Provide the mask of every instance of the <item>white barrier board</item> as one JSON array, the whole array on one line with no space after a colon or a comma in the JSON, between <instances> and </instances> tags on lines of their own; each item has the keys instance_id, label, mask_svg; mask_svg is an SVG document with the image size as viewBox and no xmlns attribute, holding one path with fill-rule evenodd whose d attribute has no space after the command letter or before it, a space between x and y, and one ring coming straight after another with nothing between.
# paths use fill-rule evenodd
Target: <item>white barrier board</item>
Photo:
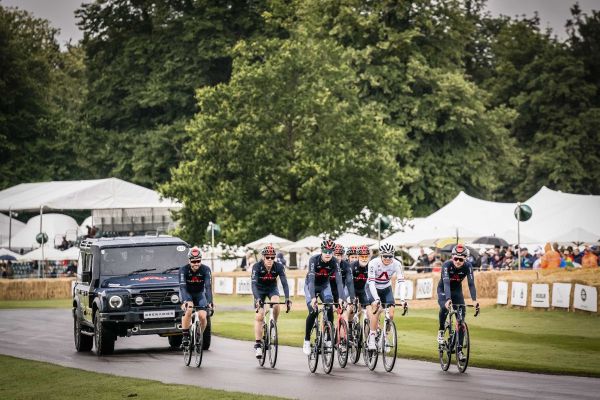
<instances>
[{"instance_id":1,"label":"white barrier board","mask_svg":"<svg viewBox=\"0 0 600 400\"><path fill-rule=\"evenodd\" d=\"M428 299L433 297L433 278L425 278L423 279L417 279L416 290L416 299Z\"/></svg>"},{"instance_id":2,"label":"white barrier board","mask_svg":"<svg viewBox=\"0 0 600 400\"><path fill-rule=\"evenodd\" d=\"M583 285L579 284L575 284L574 293L574 308L592 312L597 312L597 300L598 300L596 287Z\"/></svg>"},{"instance_id":3,"label":"white barrier board","mask_svg":"<svg viewBox=\"0 0 600 400\"><path fill-rule=\"evenodd\" d=\"M497 297L497 304L501 304L505 305L508 304L508 282L506 281L498 281L497 284L498 284Z\"/></svg>"},{"instance_id":4,"label":"white barrier board","mask_svg":"<svg viewBox=\"0 0 600 400\"><path fill-rule=\"evenodd\" d=\"M214 279L215 284L214 282L215 289L214 287L214 292L218 294L233 294L233 290L234 280L232 277L218 277Z\"/></svg>"},{"instance_id":5,"label":"white barrier board","mask_svg":"<svg viewBox=\"0 0 600 400\"><path fill-rule=\"evenodd\" d=\"M293 278L287 278L288 285L289 289L289 293L290 297L294 296L295 290L295 279ZM285 293L280 279L277 280L278 284L278 288L281 299L281 301L285 301Z\"/></svg>"},{"instance_id":6,"label":"white barrier board","mask_svg":"<svg viewBox=\"0 0 600 400\"><path fill-rule=\"evenodd\" d=\"M237 277L236 280L236 293L239 294L252 294L251 278L245 277Z\"/></svg>"},{"instance_id":7,"label":"white barrier board","mask_svg":"<svg viewBox=\"0 0 600 400\"><path fill-rule=\"evenodd\" d=\"M549 284L532 284L531 293L531 307L537 307L548 308L550 304L549 299Z\"/></svg>"},{"instance_id":8,"label":"white barrier board","mask_svg":"<svg viewBox=\"0 0 600 400\"><path fill-rule=\"evenodd\" d=\"M404 292L404 299L407 300L412 300L414 295L413 290L413 281L411 280L405 280L403 286L402 284L401 286L399 281L396 281L394 293L394 297L398 299L402 299L401 292L401 287L402 285L402 289Z\"/></svg>"},{"instance_id":9,"label":"white barrier board","mask_svg":"<svg viewBox=\"0 0 600 400\"><path fill-rule=\"evenodd\" d=\"M304 290L305 282L305 278L298 278L297 281L297 294L300 296L304 297L305 295Z\"/></svg>"},{"instance_id":10,"label":"white barrier board","mask_svg":"<svg viewBox=\"0 0 600 400\"><path fill-rule=\"evenodd\" d=\"M519 282L512 282L511 305L526 306L527 304L527 283Z\"/></svg>"},{"instance_id":11,"label":"white barrier board","mask_svg":"<svg viewBox=\"0 0 600 400\"><path fill-rule=\"evenodd\" d=\"M570 297L572 284L568 283L553 283L552 288L552 301L551 303L553 307L562 308L570 308Z\"/></svg>"}]
</instances>

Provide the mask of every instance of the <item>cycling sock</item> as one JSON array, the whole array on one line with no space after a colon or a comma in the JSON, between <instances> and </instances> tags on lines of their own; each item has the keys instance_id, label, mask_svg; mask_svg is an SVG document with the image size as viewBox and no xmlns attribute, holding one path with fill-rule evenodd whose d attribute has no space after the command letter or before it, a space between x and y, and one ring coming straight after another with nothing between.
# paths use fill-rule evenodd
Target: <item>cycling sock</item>
<instances>
[{"instance_id":1,"label":"cycling sock","mask_svg":"<svg viewBox=\"0 0 600 400\"><path fill-rule=\"evenodd\" d=\"M261 342L261 340L255 340L256 345L257 344L260 344Z\"/></svg>"},{"instance_id":2,"label":"cycling sock","mask_svg":"<svg viewBox=\"0 0 600 400\"><path fill-rule=\"evenodd\" d=\"M317 314L318 313L313 312L309 312L306 321L305 339L306 341L310 340L310 333L315 321Z\"/></svg>"},{"instance_id":3,"label":"cycling sock","mask_svg":"<svg viewBox=\"0 0 600 400\"><path fill-rule=\"evenodd\" d=\"M189 329L183 329L183 336L189 337L190 336L190 332Z\"/></svg>"},{"instance_id":4,"label":"cycling sock","mask_svg":"<svg viewBox=\"0 0 600 400\"><path fill-rule=\"evenodd\" d=\"M440 308L439 315L439 330L444 330L444 326L445 322L448 312L445 308Z\"/></svg>"}]
</instances>

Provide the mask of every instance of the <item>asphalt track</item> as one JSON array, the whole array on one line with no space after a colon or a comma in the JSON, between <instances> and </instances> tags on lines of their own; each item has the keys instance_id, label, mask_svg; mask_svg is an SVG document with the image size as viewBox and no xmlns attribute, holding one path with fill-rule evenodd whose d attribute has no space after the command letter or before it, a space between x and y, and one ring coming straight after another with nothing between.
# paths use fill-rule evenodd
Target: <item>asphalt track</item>
<instances>
[{"instance_id":1,"label":"asphalt track","mask_svg":"<svg viewBox=\"0 0 600 400\"><path fill-rule=\"evenodd\" d=\"M252 343L214 337L210 351L205 352L201 368L185 367L181 353L169 350L167 339L156 336L121 338L117 341L114 355L98 358L94 352L76 353L73 344L71 310L60 309L38 310L21 310L0 310L0 354L42 361L85 370L160 381L166 383L186 384L235 391L265 394L304 399L374 399L391 398L414 399L454 398L467 399L598 399L600 395L600 379L580 377L536 374L476 368L469 367L466 374L459 374L453 364L448 372L442 372L436 363L399 359L392 373L386 373L380 364L373 373L362 365L351 365L342 370L335 364L331 375L324 375L320 365L316 374L309 373L306 358L299 348L281 346L276 369L259 367L253 356Z\"/></svg>"}]
</instances>

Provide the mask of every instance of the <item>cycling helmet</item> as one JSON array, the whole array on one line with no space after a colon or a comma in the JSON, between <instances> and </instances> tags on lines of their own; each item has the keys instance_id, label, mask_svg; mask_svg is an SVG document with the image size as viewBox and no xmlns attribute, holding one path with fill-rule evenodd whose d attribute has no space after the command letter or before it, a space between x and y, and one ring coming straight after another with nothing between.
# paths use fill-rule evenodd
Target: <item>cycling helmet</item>
<instances>
[{"instance_id":1,"label":"cycling helmet","mask_svg":"<svg viewBox=\"0 0 600 400\"><path fill-rule=\"evenodd\" d=\"M358 248L358 255L361 256L368 256L370 255L370 251L368 246L364 245L363 245Z\"/></svg>"},{"instance_id":2,"label":"cycling helmet","mask_svg":"<svg viewBox=\"0 0 600 400\"><path fill-rule=\"evenodd\" d=\"M352 246L348 247L346 254L349 256L354 255L358 255L358 247L356 246Z\"/></svg>"},{"instance_id":3,"label":"cycling helmet","mask_svg":"<svg viewBox=\"0 0 600 400\"><path fill-rule=\"evenodd\" d=\"M191 248L188 253L188 257L190 261L201 261L202 257L202 254L199 248L195 246Z\"/></svg>"},{"instance_id":4,"label":"cycling helmet","mask_svg":"<svg viewBox=\"0 0 600 400\"><path fill-rule=\"evenodd\" d=\"M395 250L394 246L388 243L383 243L385 244L380 245L379 250L380 254L383 255L391 255L393 256L395 252Z\"/></svg>"},{"instance_id":5,"label":"cycling helmet","mask_svg":"<svg viewBox=\"0 0 600 400\"><path fill-rule=\"evenodd\" d=\"M460 243L453 247L452 252L452 256L459 256L467 258L468 257L470 253L467 247Z\"/></svg>"},{"instance_id":6,"label":"cycling helmet","mask_svg":"<svg viewBox=\"0 0 600 400\"><path fill-rule=\"evenodd\" d=\"M326 239L321 242L321 249L322 251L333 252L335 247L335 243L330 239Z\"/></svg>"},{"instance_id":7,"label":"cycling helmet","mask_svg":"<svg viewBox=\"0 0 600 400\"><path fill-rule=\"evenodd\" d=\"M335 244L334 250L334 254L339 254L343 255L345 251L344 246L340 244Z\"/></svg>"},{"instance_id":8,"label":"cycling helmet","mask_svg":"<svg viewBox=\"0 0 600 400\"><path fill-rule=\"evenodd\" d=\"M261 253L262 255L266 255L275 256L276 254L274 247L270 244L269 244L262 249Z\"/></svg>"}]
</instances>

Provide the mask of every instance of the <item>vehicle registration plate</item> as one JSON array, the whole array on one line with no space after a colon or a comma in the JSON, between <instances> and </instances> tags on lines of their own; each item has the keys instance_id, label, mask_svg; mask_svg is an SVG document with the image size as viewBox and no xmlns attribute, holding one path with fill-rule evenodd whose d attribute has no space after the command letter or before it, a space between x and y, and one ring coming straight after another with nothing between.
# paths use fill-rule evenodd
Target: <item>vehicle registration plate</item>
<instances>
[{"instance_id":1,"label":"vehicle registration plate","mask_svg":"<svg viewBox=\"0 0 600 400\"><path fill-rule=\"evenodd\" d=\"M144 319L149 319L168 318L174 318L175 316L175 310L160 310L156 311L144 311Z\"/></svg>"}]
</instances>

